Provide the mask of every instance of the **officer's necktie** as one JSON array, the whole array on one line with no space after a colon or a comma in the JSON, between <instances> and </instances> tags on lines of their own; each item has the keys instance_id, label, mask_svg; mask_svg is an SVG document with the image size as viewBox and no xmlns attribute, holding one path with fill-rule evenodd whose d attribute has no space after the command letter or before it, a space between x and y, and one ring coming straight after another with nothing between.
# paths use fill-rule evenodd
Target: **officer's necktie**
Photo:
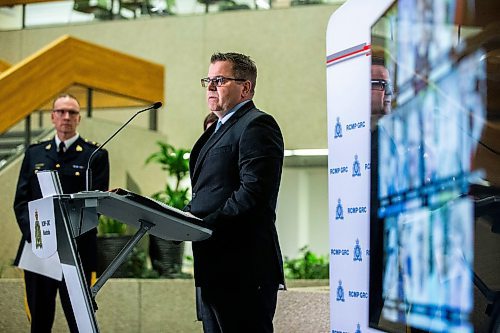
<instances>
[{"instance_id":1,"label":"officer's necktie","mask_svg":"<svg viewBox=\"0 0 500 333\"><path fill-rule=\"evenodd\" d=\"M64 154L65 150L66 146L65 148L65 145L63 141L61 141L58 148L58 154L60 155Z\"/></svg>"}]
</instances>

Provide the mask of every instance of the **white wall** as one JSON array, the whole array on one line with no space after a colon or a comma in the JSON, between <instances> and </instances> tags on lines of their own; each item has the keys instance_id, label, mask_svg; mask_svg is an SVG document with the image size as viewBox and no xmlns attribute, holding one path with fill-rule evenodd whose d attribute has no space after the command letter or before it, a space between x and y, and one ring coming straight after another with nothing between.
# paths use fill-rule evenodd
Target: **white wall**
<instances>
[{"instance_id":1,"label":"white wall","mask_svg":"<svg viewBox=\"0 0 500 333\"><path fill-rule=\"evenodd\" d=\"M318 254L327 255L329 251L328 240L328 200L327 185L328 177L326 168L302 168L290 167L283 170L282 183L280 190L277 211L277 226L281 244L283 255L292 258L298 256L300 247L308 245L309 249Z\"/></svg>"}]
</instances>

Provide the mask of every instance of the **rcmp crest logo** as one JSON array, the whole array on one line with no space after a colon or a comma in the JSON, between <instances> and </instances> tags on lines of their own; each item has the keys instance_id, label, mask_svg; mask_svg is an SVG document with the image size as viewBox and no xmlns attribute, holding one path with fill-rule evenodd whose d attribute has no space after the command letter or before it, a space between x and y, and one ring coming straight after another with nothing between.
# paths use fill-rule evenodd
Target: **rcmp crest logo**
<instances>
[{"instance_id":1,"label":"rcmp crest logo","mask_svg":"<svg viewBox=\"0 0 500 333\"><path fill-rule=\"evenodd\" d=\"M356 239L356 243L354 247L354 254L353 261L357 261L361 262L362 260L362 253L361 248L359 244L359 239Z\"/></svg>"},{"instance_id":2,"label":"rcmp crest logo","mask_svg":"<svg viewBox=\"0 0 500 333\"><path fill-rule=\"evenodd\" d=\"M335 130L334 139L343 137L342 136L342 126L340 122L340 118L338 117L337 116L336 121Z\"/></svg>"},{"instance_id":3,"label":"rcmp crest logo","mask_svg":"<svg viewBox=\"0 0 500 333\"><path fill-rule=\"evenodd\" d=\"M339 280L339 284L337 288L336 297L336 301L345 302L344 289L342 285L342 280Z\"/></svg>"},{"instance_id":4,"label":"rcmp crest logo","mask_svg":"<svg viewBox=\"0 0 500 333\"><path fill-rule=\"evenodd\" d=\"M338 200L337 208L336 206L336 211L335 220L343 220L344 218L343 212L343 208L340 197Z\"/></svg>"},{"instance_id":5,"label":"rcmp crest logo","mask_svg":"<svg viewBox=\"0 0 500 333\"><path fill-rule=\"evenodd\" d=\"M352 177L357 177L361 176L361 172L360 163L358 159L358 155L356 154L354 157L355 159L353 163L353 170Z\"/></svg>"},{"instance_id":6,"label":"rcmp crest logo","mask_svg":"<svg viewBox=\"0 0 500 333\"><path fill-rule=\"evenodd\" d=\"M35 216L35 243L36 249L41 248L43 248L42 239L41 227L40 226L38 211L36 209L34 214Z\"/></svg>"}]
</instances>

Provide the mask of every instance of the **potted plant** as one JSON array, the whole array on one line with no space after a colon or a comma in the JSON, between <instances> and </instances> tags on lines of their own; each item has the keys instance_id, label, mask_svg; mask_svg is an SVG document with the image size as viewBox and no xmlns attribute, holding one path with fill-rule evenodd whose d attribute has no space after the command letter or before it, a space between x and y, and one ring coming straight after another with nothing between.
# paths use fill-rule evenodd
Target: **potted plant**
<instances>
[{"instance_id":1,"label":"potted plant","mask_svg":"<svg viewBox=\"0 0 500 333\"><path fill-rule=\"evenodd\" d=\"M162 169L167 172L167 181L164 189L152 195L154 199L158 200L178 209L183 209L189 201L188 195L189 189L189 184L185 185L183 182L189 174L189 151L185 149L177 149L165 142L158 141L159 151L153 153L146 159L145 163L155 163L160 165ZM183 277L182 268L182 262L184 250L184 243L169 241L150 235L149 253L153 269L157 271L160 276L172 278Z\"/></svg>"},{"instance_id":2,"label":"potted plant","mask_svg":"<svg viewBox=\"0 0 500 333\"><path fill-rule=\"evenodd\" d=\"M102 215L99 218L97 244L98 255L97 268L97 273L99 277L104 271L132 237L127 231L127 226L119 221L109 217ZM112 277L117 278L157 278L159 274L149 268L147 262L147 249L140 243L134 247L129 256L115 272Z\"/></svg>"},{"instance_id":3,"label":"potted plant","mask_svg":"<svg viewBox=\"0 0 500 333\"><path fill-rule=\"evenodd\" d=\"M97 275L100 276L130 239L131 235L127 235L127 226L115 219L100 214L99 218L97 244ZM123 263L115 272L112 276L117 278L126 277L125 265Z\"/></svg>"}]
</instances>

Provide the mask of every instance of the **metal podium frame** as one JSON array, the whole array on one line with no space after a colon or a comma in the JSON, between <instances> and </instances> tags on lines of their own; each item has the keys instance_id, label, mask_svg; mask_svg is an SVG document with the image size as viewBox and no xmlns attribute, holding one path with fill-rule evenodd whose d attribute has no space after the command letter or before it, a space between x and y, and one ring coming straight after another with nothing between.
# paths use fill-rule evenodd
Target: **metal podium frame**
<instances>
[{"instance_id":1,"label":"metal podium frame","mask_svg":"<svg viewBox=\"0 0 500 333\"><path fill-rule=\"evenodd\" d=\"M96 305L94 299L100 289L126 259L135 246L146 233L168 240L185 241L198 241L206 239L211 236L212 231L202 226L201 220L189 214L150 199L125 190L114 192L106 192L96 191L67 194L53 195L58 249L63 272L77 323L80 332L99 332L95 315ZM102 214L116 219L122 222L136 227L138 230L124 247L91 288L87 286L74 238L98 226L98 214Z\"/></svg>"}]
</instances>

